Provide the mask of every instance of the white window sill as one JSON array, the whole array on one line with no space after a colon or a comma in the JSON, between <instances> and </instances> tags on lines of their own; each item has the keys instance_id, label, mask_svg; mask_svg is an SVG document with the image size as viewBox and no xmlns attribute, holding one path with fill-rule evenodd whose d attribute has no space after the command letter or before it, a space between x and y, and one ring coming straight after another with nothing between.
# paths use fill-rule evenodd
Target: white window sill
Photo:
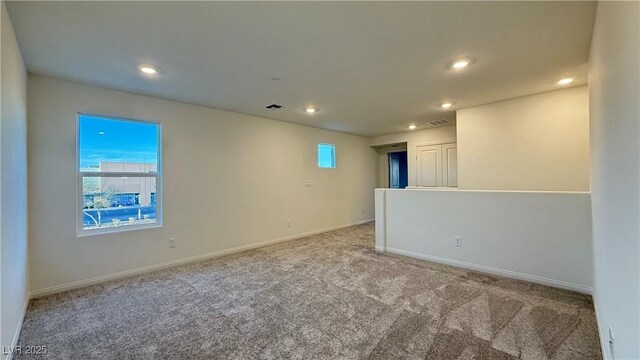
<instances>
[{"instance_id":1,"label":"white window sill","mask_svg":"<svg viewBox=\"0 0 640 360\"><path fill-rule=\"evenodd\" d=\"M141 225L127 225L119 227L111 228L107 228L88 230L84 230L77 232L77 238L84 237L102 235L107 235L109 234L126 232L143 230L159 228L163 227L163 223L155 223L157 224Z\"/></svg>"}]
</instances>

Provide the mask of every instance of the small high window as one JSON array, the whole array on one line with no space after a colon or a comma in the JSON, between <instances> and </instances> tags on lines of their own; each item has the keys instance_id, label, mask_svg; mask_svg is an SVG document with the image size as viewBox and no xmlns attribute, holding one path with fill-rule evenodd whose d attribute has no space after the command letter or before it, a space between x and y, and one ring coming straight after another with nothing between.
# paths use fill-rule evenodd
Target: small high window
<instances>
[{"instance_id":1,"label":"small high window","mask_svg":"<svg viewBox=\"0 0 640 360\"><path fill-rule=\"evenodd\" d=\"M161 127L159 123L137 121L96 115L78 114L78 234L82 235L161 226Z\"/></svg>"},{"instance_id":2,"label":"small high window","mask_svg":"<svg viewBox=\"0 0 640 360\"><path fill-rule=\"evenodd\" d=\"M335 145L331 144L324 144L320 143L322 144L318 144L318 168L335 168L336 166L335 149Z\"/></svg>"}]
</instances>

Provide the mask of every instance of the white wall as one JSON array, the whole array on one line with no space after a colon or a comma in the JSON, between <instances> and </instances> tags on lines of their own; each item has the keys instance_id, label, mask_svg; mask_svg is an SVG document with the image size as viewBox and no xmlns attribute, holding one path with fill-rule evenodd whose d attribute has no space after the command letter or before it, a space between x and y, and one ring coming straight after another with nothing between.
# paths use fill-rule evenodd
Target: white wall
<instances>
[{"instance_id":1,"label":"white wall","mask_svg":"<svg viewBox=\"0 0 640 360\"><path fill-rule=\"evenodd\" d=\"M376 189L376 249L425 259L588 293L592 290L591 212L589 192L546 192L480 191L435 189ZM463 247L454 247L454 235L463 238Z\"/></svg>"},{"instance_id":2,"label":"white wall","mask_svg":"<svg viewBox=\"0 0 640 360\"><path fill-rule=\"evenodd\" d=\"M347 224L373 218L373 200L377 155L366 138L160 99L104 89L45 77L29 76L29 178L30 252L32 289L36 291L141 267ZM163 122L164 224L163 228L76 238L76 112L88 112ZM319 142L335 143L337 154L337 169L317 169L316 148ZM177 236L177 248L168 249L168 237ZM312 180L312 187L304 187L304 180ZM291 229L286 226L288 218L292 223Z\"/></svg>"},{"instance_id":3,"label":"white wall","mask_svg":"<svg viewBox=\"0 0 640 360\"><path fill-rule=\"evenodd\" d=\"M588 90L587 86L582 86L513 99L457 111L458 167L458 184L460 189L477 189L559 191L589 191L589 125Z\"/></svg>"},{"instance_id":4,"label":"white wall","mask_svg":"<svg viewBox=\"0 0 640 360\"><path fill-rule=\"evenodd\" d=\"M425 144L434 144L451 143L456 142L456 126L444 126L428 129L381 136L371 138L371 146L379 147L390 144L406 143L407 147L408 167L408 186L416 186L416 145ZM385 184L382 171L378 173L378 181L379 185ZM380 154L379 162L386 161L386 154Z\"/></svg>"},{"instance_id":5,"label":"white wall","mask_svg":"<svg viewBox=\"0 0 640 360\"><path fill-rule=\"evenodd\" d=\"M614 332L615 359L640 359L640 189L640 112L639 108L640 90L639 50L640 37L639 18L640 6L639 2L599 2L590 59L591 179L593 217L595 277L595 302L601 338L608 359L614 359L608 346L608 330L611 325Z\"/></svg>"},{"instance_id":6,"label":"white wall","mask_svg":"<svg viewBox=\"0 0 640 360\"><path fill-rule=\"evenodd\" d=\"M1 5L1 88L0 147L0 199L1 287L0 311L1 323L1 347L11 346L19 331L28 292L27 217L27 161L26 135L27 121L26 117L27 105L27 74L4 1Z\"/></svg>"}]
</instances>

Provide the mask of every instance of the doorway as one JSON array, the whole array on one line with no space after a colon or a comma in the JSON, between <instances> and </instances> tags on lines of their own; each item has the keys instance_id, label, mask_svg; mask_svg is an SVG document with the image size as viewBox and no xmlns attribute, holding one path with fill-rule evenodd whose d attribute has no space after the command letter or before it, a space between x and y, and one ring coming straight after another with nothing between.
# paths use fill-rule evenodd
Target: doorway
<instances>
[{"instance_id":1,"label":"doorway","mask_svg":"<svg viewBox=\"0 0 640 360\"><path fill-rule=\"evenodd\" d=\"M402 189L408 186L408 174L407 155L407 151L402 151L400 152L394 152L388 153L389 171L389 187L392 188Z\"/></svg>"}]
</instances>

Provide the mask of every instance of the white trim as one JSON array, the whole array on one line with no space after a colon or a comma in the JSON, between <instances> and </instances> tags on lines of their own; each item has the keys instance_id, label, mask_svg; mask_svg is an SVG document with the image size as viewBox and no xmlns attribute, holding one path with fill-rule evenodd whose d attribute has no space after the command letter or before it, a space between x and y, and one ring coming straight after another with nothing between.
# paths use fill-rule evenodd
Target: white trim
<instances>
[{"instance_id":1,"label":"white trim","mask_svg":"<svg viewBox=\"0 0 640 360\"><path fill-rule=\"evenodd\" d=\"M454 143L458 142L456 138L450 138L452 139L444 140L436 140L424 142L416 143L414 147L416 147L414 148L426 146L441 145Z\"/></svg>"},{"instance_id":2,"label":"white trim","mask_svg":"<svg viewBox=\"0 0 640 360\"><path fill-rule=\"evenodd\" d=\"M20 319L15 332L13 339L10 345L10 349L15 349L18 343L22 328L23 323L26 313L27 308L31 297L28 295L25 299ZM14 352L10 352L5 359L6 360L11 360L13 356Z\"/></svg>"},{"instance_id":3,"label":"white trim","mask_svg":"<svg viewBox=\"0 0 640 360\"><path fill-rule=\"evenodd\" d=\"M387 247L385 251L394 254L402 255L452 266L459 267L506 277L545 285L579 292L591 295L594 288L563 281L507 270L455 260L395 248Z\"/></svg>"},{"instance_id":4,"label":"white trim","mask_svg":"<svg viewBox=\"0 0 640 360\"><path fill-rule=\"evenodd\" d=\"M80 171L83 177L158 177L158 172L94 172Z\"/></svg>"},{"instance_id":5,"label":"white trim","mask_svg":"<svg viewBox=\"0 0 640 360\"><path fill-rule=\"evenodd\" d=\"M367 219L360 221L321 229L274 239L250 244L226 249L219 250L208 253L151 265L110 274L58 285L36 290L30 292L30 298L37 298L43 296L62 292L92 285L104 282L128 277L176 266L223 256L278 243L302 238L318 234L363 224L374 221L374 219Z\"/></svg>"},{"instance_id":6,"label":"white trim","mask_svg":"<svg viewBox=\"0 0 640 360\"><path fill-rule=\"evenodd\" d=\"M444 192L448 191L453 192L480 193L513 193L532 194L530 193L539 194L575 194L579 195L590 194L592 193L589 191L548 191L526 190L477 190L463 189L448 187L427 187L413 186L409 186L404 189L382 188L376 188L376 190L395 191L404 191L408 190L421 191Z\"/></svg>"},{"instance_id":7,"label":"white trim","mask_svg":"<svg viewBox=\"0 0 640 360\"><path fill-rule=\"evenodd\" d=\"M79 237L145 229L158 227L162 227L163 223L163 136L163 122L136 119L118 116L104 115L94 113L80 112L76 112L76 156L76 236ZM116 172L108 173L85 171L80 167L80 120L82 116L93 117L122 122L130 122L146 124L153 124L157 126L158 147L157 152L157 163L155 172L140 173ZM83 177L155 177L155 188L156 222L148 224L128 225L116 228L110 227L91 229L85 230L83 226L83 208L84 204L83 189Z\"/></svg>"},{"instance_id":8,"label":"white trim","mask_svg":"<svg viewBox=\"0 0 640 360\"><path fill-rule=\"evenodd\" d=\"M85 230L84 229L85 233L75 235L79 238L99 235L115 234L123 232L152 229L157 228L162 228L164 224L159 224L156 222L154 223L143 224L131 225L125 225L116 227L112 227L98 228L89 230Z\"/></svg>"},{"instance_id":9,"label":"white trim","mask_svg":"<svg viewBox=\"0 0 640 360\"><path fill-rule=\"evenodd\" d=\"M387 208L386 203L386 197L387 193L383 191L381 192L375 191L375 215L376 220L375 227L375 243L377 251L384 252L386 248L387 244L387 225L386 218L387 220L386 211Z\"/></svg>"},{"instance_id":10,"label":"white trim","mask_svg":"<svg viewBox=\"0 0 640 360\"><path fill-rule=\"evenodd\" d=\"M608 338L605 343L605 339L602 338L603 335L608 335L608 329L604 330L601 326L600 319L598 315L598 308L597 293L594 288L592 296L592 301L594 308L594 312L596 320L596 323L598 331L598 336L600 341L602 358L604 360L608 360L607 354L607 346L609 343Z\"/></svg>"}]
</instances>

